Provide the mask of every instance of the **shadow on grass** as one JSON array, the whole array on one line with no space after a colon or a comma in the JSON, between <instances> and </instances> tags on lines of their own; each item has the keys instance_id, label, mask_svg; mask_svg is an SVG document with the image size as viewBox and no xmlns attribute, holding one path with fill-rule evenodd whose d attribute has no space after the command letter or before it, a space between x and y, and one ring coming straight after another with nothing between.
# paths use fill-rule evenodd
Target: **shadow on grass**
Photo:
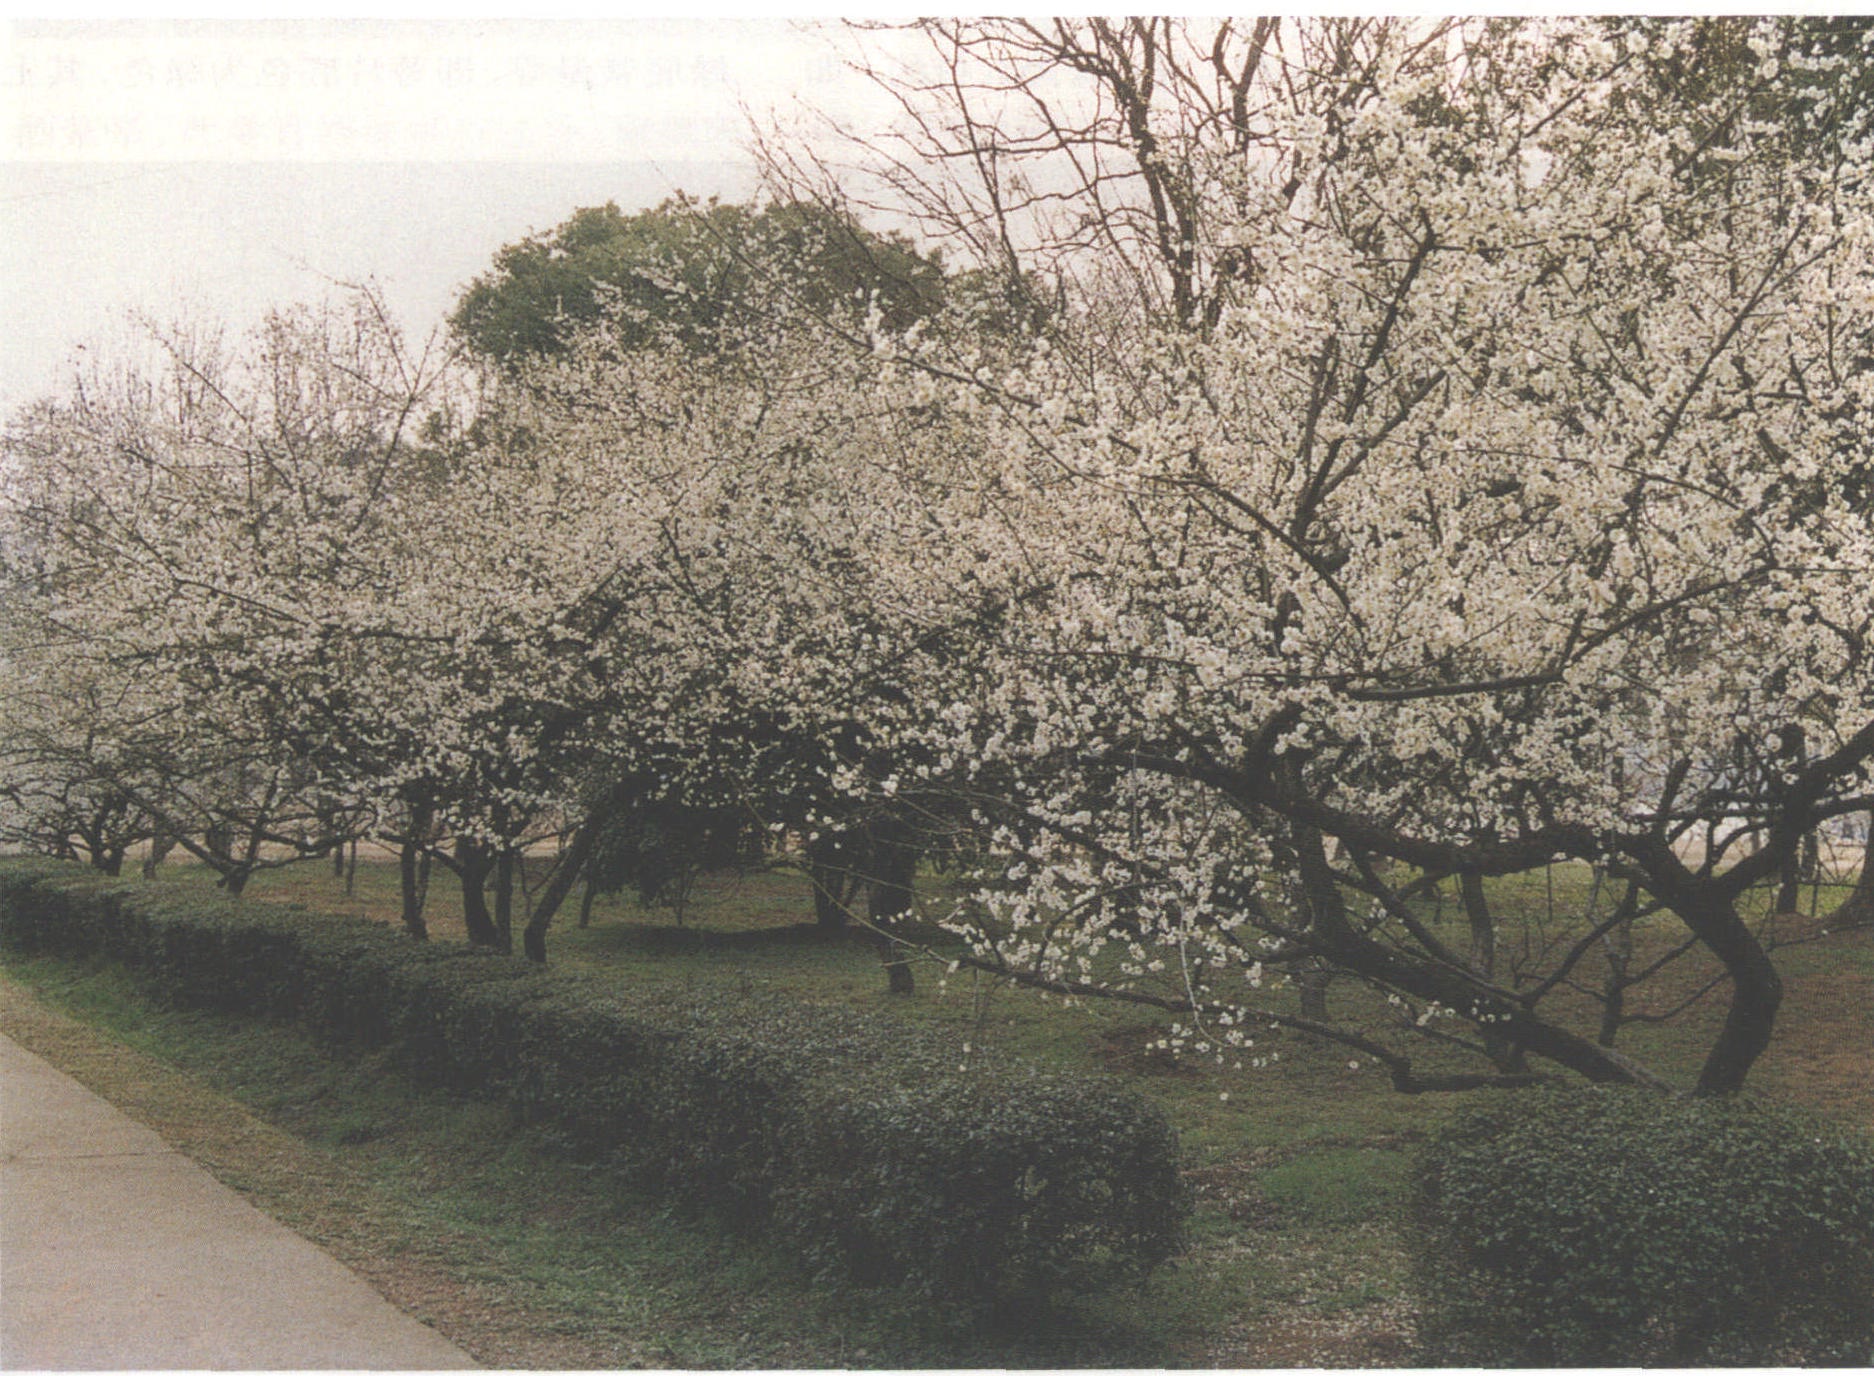
<instances>
[{"instance_id":1,"label":"shadow on grass","mask_svg":"<svg viewBox=\"0 0 1874 1376\"><path fill-rule=\"evenodd\" d=\"M835 949L849 947L872 952L880 939L871 929L856 925L833 929L811 922L756 928L715 928L686 925L624 922L586 928L583 934L586 950L655 955L687 955L701 952ZM906 924L899 932L903 938L922 946L961 946L956 936L930 924Z\"/></svg>"}]
</instances>

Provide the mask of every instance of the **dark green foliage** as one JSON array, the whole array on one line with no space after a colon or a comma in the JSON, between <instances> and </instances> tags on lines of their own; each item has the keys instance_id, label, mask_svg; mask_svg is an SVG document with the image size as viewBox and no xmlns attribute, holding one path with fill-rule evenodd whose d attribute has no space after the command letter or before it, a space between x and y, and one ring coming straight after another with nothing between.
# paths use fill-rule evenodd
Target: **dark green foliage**
<instances>
[{"instance_id":1,"label":"dark green foliage","mask_svg":"<svg viewBox=\"0 0 1874 1376\"><path fill-rule=\"evenodd\" d=\"M1144 1274L1176 1249L1186 1206L1173 1131L1158 1110L1101 1082L1031 1074L1015 1067L965 1063L958 1046L911 1043L909 1030L855 1012L766 998L630 997L597 978L541 970L468 948L415 942L387 926L280 906L165 893L161 887L95 878L66 862L20 861L0 864L0 942L17 950L119 959L179 1004L296 1021L334 1049L383 1051L415 1078L504 1101L591 1154L737 1228L780 1240L822 1268L969 1303L1003 1303Z\"/></svg>"},{"instance_id":2,"label":"dark green foliage","mask_svg":"<svg viewBox=\"0 0 1874 1376\"><path fill-rule=\"evenodd\" d=\"M776 300L791 300L815 313L835 315L852 324L876 304L887 326L900 331L940 309L945 293L942 265L896 233L873 234L839 212L804 202L752 206L678 197L631 216L612 203L578 209L561 226L500 249L491 270L466 287L450 320L459 337L475 351L502 361L562 353L577 331L606 319L611 339L622 348L638 348L667 336L693 349L712 351L728 336L771 315Z\"/></svg>"},{"instance_id":3,"label":"dark green foliage","mask_svg":"<svg viewBox=\"0 0 1874 1376\"><path fill-rule=\"evenodd\" d=\"M680 800L631 793L609 812L584 873L596 892L615 893L627 887L634 889L641 906L670 906L681 924L693 884L701 875L754 867L762 862L763 833L744 806L696 806Z\"/></svg>"},{"instance_id":4,"label":"dark green foliage","mask_svg":"<svg viewBox=\"0 0 1874 1376\"><path fill-rule=\"evenodd\" d=\"M849 1264L887 1281L908 1281L936 1292L1033 1299L1063 1288L1136 1277L1171 1251L1185 1204L1175 1171L1176 1137L1158 1111L1137 1098L1058 1077L1025 1076L1009 1071L956 1075L932 1066L901 1084L875 1073L862 1093L819 1094L817 1109L792 1121L781 1145L789 1160L814 1160L812 1172L793 1172L776 1193L777 1225L825 1265ZM983 1286L985 1264L996 1280Z\"/></svg>"},{"instance_id":5,"label":"dark green foliage","mask_svg":"<svg viewBox=\"0 0 1874 1376\"><path fill-rule=\"evenodd\" d=\"M1423 1304L1421 1328L1429 1359L1441 1364L1864 1364L1874 1359L1874 1143L1794 1113L1740 1100L1669 1100L1636 1090L1593 1089L1520 1093L1463 1112L1424 1148L1416 1167L1412 1244Z\"/></svg>"}]
</instances>

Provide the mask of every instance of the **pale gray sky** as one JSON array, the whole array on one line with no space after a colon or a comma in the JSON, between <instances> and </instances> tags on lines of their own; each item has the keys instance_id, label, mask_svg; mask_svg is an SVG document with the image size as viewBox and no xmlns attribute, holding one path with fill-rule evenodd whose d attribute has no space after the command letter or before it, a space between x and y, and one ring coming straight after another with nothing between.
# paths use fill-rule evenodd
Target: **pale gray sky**
<instances>
[{"instance_id":1,"label":"pale gray sky","mask_svg":"<svg viewBox=\"0 0 1874 1376\"><path fill-rule=\"evenodd\" d=\"M409 329L421 333L441 321L458 289L507 241L560 222L576 206L615 200L629 211L675 191L743 197L754 187L744 110L786 112L799 97L862 122L886 117L874 93L844 69L828 36L772 20L541 21L311 20L272 21L11 21L0 28L0 408L13 406L54 386L77 344L107 342L129 309L164 317L184 313L246 324L271 304L317 297L329 281L376 277Z\"/></svg>"}]
</instances>

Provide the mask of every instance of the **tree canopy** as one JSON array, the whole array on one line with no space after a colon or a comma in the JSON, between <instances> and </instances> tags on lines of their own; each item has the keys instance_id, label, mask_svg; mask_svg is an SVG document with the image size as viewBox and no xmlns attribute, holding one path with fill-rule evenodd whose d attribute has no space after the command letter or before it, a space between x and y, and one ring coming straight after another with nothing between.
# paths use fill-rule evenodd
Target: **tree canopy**
<instances>
[{"instance_id":1,"label":"tree canopy","mask_svg":"<svg viewBox=\"0 0 1874 1376\"><path fill-rule=\"evenodd\" d=\"M1780 73L1804 71L1800 100L1850 102L1867 34L1747 20L1723 32L1732 78L1689 81L1715 40L1698 22L1269 20L1254 22L923 21L942 81L880 70L906 120L853 150L852 210L807 195L828 182L806 151L778 161L765 208L672 203L635 217L604 206L512 247L464 297L456 328L502 368L425 364L371 310L281 317L248 341L168 341L156 364L46 404L8 435L5 531L9 738L58 786L15 796L23 838L115 793L217 857L216 828L312 850L337 825L458 865L483 932L507 933L513 868L531 837L570 836L553 901L612 816L646 804L727 817L822 862L869 828L880 919L903 912L917 853L943 853L960 877L942 917L971 943L964 959L1031 986L1177 1009L1181 1044L1253 1063L1271 1027L1329 1039L1408 1090L1522 1083L1545 1073L1662 1086L1623 1035L1659 1013L1629 995L1649 979L1723 1004L1695 1088L1734 1092L1769 1042L1782 996L1778 917L1753 901L1820 832L1874 807L1874 523L1868 520L1874 278L1869 142L1850 118L1771 118ZM1594 876L1588 899L1527 940L1501 940L1491 889L1560 863ZM860 213L904 216L983 277L966 290L903 240L859 231ZM990 280L1007 306L1050 292L1020 330L983 327ZM1328 974L1367 992L1341 1009L1295 995ZM1425 917L1439 885L1460 895L1462 936ZM540 957L554 902L540 901L526 945ZM1660 938L1645 962L1622 958L1637 930Z\"/></svg>"},{"instance_id":2,"label":"tree canopy","mask_svg":"<svg viewBox=\"0 0 1874 1376\"><path fill-rule=\"evenodd\" d=\"M574 331L605 320L617 344L639 348L665 331L695 350L738 337L773 298L784 294L815 310L861 320L875 307L885 327L898 332L938 311L946 286L940 259L921 253L902 234L868 232L854 218L806 199L752 206L677 197L630 216L611 203L576 210L564 223L499 250L492 268L465 288L450 321L460 338L485 356L506 360L563 353Z\"/></svg>"}]
</instances>

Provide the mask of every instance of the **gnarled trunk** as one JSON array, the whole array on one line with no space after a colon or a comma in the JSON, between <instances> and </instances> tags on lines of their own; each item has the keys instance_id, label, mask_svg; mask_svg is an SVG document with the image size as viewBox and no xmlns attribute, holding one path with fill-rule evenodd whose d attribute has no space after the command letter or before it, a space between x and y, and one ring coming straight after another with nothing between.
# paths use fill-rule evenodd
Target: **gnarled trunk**
<instances>
[{"instance_id":1,"label":"gnarled trunk","mask_svg":"<svg viewBox=\"0 0 1874 1376\"><path fill-rule=\"evenodd\" d=\"M1831 912L1826 920L1827 927L1834 929L1874 925L1874 812L1868 815L1869 836L1864 846L1858 878L1848 897Z\"/></svg>"},{"instance_id":2,"label":"gnarled trunk","mask_svg":"<svg viewBox=\"0 0 1874 1376\"><path fill-rule=\"evenodd\" d=\"M596 809L578 829L570 844L562 853L531 915L523 933L523 947L528 959L544 964L546 957L546 935L552 920L576 881L586 873L600 834L609 820L609 813ZM594 888L588 874L579 920L580 928L589 925Z\"/></svg>"},{"instance_id":3,"label":"gnarled trunk","mask_svg":"<svg viewBox=\"0 0 1874 1376\"><path fill-rule=\"evenodd\" d=\"M1734 941L1727 930L1720 956L1733 978L1732 1002L1719 1035L1708 1053L1695 1091L1701 1095L1732 1094L1742 1089L1750 1068L1768 1046L1782 996L1782 982L1767 954L1732 911L1725 928L1734 923L1744 939Z\"/></svg>"},{"instance_id":4,"label":"gnarled trunk","mask_svg":"<svg viewBox=\"0 0 1874 1376\"><path fill-rule=\"evenodd\" d=\"M1648 871L1649 887L1723 965L1732 982L1732 1001L1716 1039L1709 1049L1694 1092L1700 1095L1733 1094L1742 1088L1751 1066L1768 1046L1782 996L1782 981L1761 942L1737 913L1734 894L1738 881L1734 875L1719 880L1692 874L1662 838L1653 838L1631 853Z\"/></svg>"},{"instance_id":5,"label":"gnarled trunk","mask_svg":"<svg viewBox=\"0 0 1874 1376\"><path fill-rule=\"evenodd\" d=\"M461 883L464 921L468 940L472 945L491 948L499 948L497 931L488 907L485 887L494 866L494 856L485 846L465 838L456 842L457 867Z\"/></svg>"}]
</instances>

